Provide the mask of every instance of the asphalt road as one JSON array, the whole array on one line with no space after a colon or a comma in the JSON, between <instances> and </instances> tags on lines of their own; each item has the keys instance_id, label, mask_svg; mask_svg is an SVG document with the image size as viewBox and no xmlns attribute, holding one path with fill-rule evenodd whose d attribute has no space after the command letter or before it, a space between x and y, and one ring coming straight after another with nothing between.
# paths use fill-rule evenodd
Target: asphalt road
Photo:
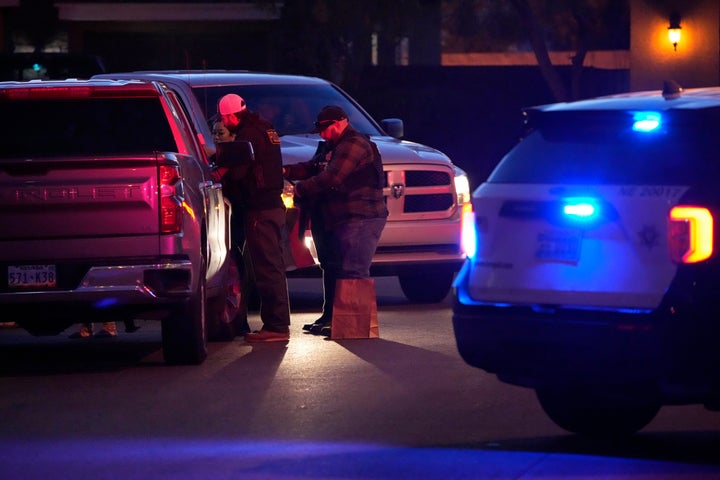
<instances>
[{"instance_id":1,"label":"asphalt road","mask_svg":"<svg viewBox=\"0 0 720 480\"><path fill-rule=\"evenodd\" d=\"M665 407L647 428L625 442L599 443L568 434L551 423L541 411L532 392L500 383L492 376L464 364L457 353L452 332L450 303L420 305L407 303L393 278L378 280L380 339L334 341L302 333L301 325L315 319L320 303L319 280L291 280L293 315L292 337L288 344L248 345L242 339L211 344L209 359L202 366L170 367L161 362L159 323L140 321L141 330L112 339L70 340L63 336L35 338L13 327L0 329L0 480L69 479L419 479L720 479L720 415L696 406ZM251 325L260 327L259 318L252 316Z\"/></svg>"}]
</instances>

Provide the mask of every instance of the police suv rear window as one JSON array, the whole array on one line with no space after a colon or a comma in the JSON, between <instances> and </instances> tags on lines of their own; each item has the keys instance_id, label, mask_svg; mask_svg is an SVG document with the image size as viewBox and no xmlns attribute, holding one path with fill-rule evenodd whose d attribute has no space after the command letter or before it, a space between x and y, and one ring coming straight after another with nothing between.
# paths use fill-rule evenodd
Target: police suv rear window
<instances>
[{"instance_id":1,"label":"police suv rear window","mask_svg":"<svg viewBox=\"0 0 720 480\"><path fill-rule=\"evenodd\" d=\"M644 130L634 128L643 112L556 112L540 115L534 119L530 133L507 154L489 178L488 182L499 183L627 184L683 184L696 183L709 176L717 178L720 173L717 156L720 151L720 137L716 128L720 123L720 116L717 111L690 111L680 115L658 114L658 126Z\"/></svg>"}]
</instances>

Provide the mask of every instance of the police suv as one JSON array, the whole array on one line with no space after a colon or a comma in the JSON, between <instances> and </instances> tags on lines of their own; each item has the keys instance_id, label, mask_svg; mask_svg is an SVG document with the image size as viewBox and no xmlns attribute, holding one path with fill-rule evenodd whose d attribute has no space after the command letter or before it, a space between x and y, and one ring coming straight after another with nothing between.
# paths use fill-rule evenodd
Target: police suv
<instances>
[{"instance_id":1,"label":"police suv","mask_svg":"<svg viewBox=\"0 0 720 480\"><path fill-rule=\"evenodd\" d=\"M571 432L590 435L620 435L634 433L648 424L663 405L700 404L720 411L720 253L715 224L720 215L720 88L683 90L670 84L662 91L640 92L527 108L524 112L525 135L472 194L472 210L465 213L463 235L467 259L454 284L453 324L458 350L467 363L497 375L501 381L534 389L544 411L557 425Z\"/></svg>"}]
</instances>

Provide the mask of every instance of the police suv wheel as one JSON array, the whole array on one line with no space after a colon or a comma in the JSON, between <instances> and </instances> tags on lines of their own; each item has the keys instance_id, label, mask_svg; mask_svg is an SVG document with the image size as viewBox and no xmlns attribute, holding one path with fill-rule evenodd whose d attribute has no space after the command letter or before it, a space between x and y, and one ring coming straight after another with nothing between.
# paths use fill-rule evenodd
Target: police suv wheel
<instances>
[{"instance_id":1,"label":"police suv wheel","mask_svg":"<svg viewBox=\"0 0 720 480\"><path fill-rule=\"evenodd\" d=\"M633 401L629 399L624 401L615 398L611 399L597 394L597 391L589 391L578 388L553 388L537 389L536 394L542 409L555 424L569 432L592 437L620 437L632 435L646 426L656 415L660 408L660 404L649 400L641 400Z\"/></svg>"}]
</instances>

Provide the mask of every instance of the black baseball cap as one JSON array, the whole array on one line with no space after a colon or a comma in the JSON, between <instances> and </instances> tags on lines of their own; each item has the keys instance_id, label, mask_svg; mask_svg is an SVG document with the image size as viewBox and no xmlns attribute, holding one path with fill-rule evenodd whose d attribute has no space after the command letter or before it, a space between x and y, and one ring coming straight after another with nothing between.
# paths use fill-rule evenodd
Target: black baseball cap
<instances>
[{"instance_id":1,"label":"black baseball cap","mask_svg":"<svg viewBox=\"0 0 720 480\"><path fill-rule=\"evenodd\" d=\"M342 120L348 118L347 114L341 107L333 105L326 105L318 114L314 126L310 133L319 133L336 121Z\"/></svg>"}]
</instances>

